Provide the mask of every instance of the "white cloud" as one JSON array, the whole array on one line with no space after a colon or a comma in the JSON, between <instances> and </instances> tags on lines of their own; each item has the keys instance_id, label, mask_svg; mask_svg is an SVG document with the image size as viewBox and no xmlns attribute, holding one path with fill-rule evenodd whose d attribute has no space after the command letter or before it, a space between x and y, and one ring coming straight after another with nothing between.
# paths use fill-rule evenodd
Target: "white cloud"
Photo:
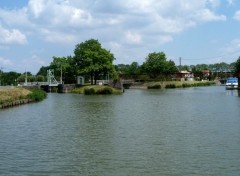
<instances>
[{"instance_id":1,"label":"white cloud","mask_svg":"<svg viewBox=\"0 0 240 176\"><path fill-rule=\"evenodd\" d=\"M236 20L240 20L240 10L236 12L235 13L235 14L233 18Z\"/></svg>"},{"instance_id":2,"label":"white cloud","mask_svg":"<svg viewBox=\"0 0 240 176\"><path fill-rule=\"evenodd\" d=\"M107 46L109 46L120 59L129 57L134 58L133 54L140 52L144 55L153 48L174 41L175 37L182 33L207 22L218 21L226 21L226 15L217 12L224 12L220 9L224 5L232 5L235 0L226 0L225 4L220 0L182 0L178 1L174 0L129 0L127 1L117 0L34 0L29 0L27 5L20 9L9 10L0 8L0 44L13 44L11 43L23 44L27 43L26 35L28 36L28 40L34 47L39 48L38 44L41 43L47 44L41 47L51 46L46 43L54 43L54 47L62 48L58 44L71 46L86 39L93 38L99 39ZM236 12L234 18L240 21L240 12ZM138 50L133 52L133 47Z\"/></svg>"},{"instance_id":3,"label":"white cloud","mask_svg":"<svg viewBox=\"0 0 240 176\"><path fill-rule=\"evenodd\" d=\"M109 42L109 43L111 50L118 50L122 47L121 46L119 43L115 42L111 41L113 42Z\"/></svg>"},{"instance_id":4,"label":"white cloud","mask_svg":"<svg viewBox=\"0 0 240 176\"><path fill-rule=\"evenodd\" d=\"M196 13L196 19L200 21L206 22L211 21L226 21L226 16L222 15L217 15L213 13L213 12L208 9L203 9L197 12Z\"/></svg>"},{"instance_id":5,"label":"white cloud","mask_svg":"<svg viewBox=\"0 0 240 176\"><path fill-rule=\"evenodd\" d=\"M0 28L0 43L5 44L26 44L27 42L26 36L21 32L19 30L15 29L8 30L1 27Z\"/></svg>"},{"instance_id":6,"label":"white cloud","mask_svg":"<svg viewBox=\"0 0 240 176\"><path fill-rule=\"evenodd\" d=\"M74 26L83 26L83 25L91 23L92 18L90 13L80 7L74 7L76 6L67 1L55 0L37 0L39 1L34 0L30 0L28 6L29 11L34 17L33 22L35 22L39 24L43 24L48 25L52 27Z\"/></svg>"},{"instance_id":7,"label":"white cloud","mask_svg":"<svg viewBox=\"0 0 240 176\"><path fill-rule=\"evenodd\" d=\"M44 4L48 2L44 0L29 0L29 3L28 4L30 12L34 15L35 18L38 18L44 10L46 6L46 5Z\"/></svg>"},{"instance_id":8,"label":"white cloud","mask_svg":"<svg viewBox=\"0 0 240 176\"><path fill-rule=\"evenodd\" d=\"M6 59L2 57L0 57L0 66L12 66L13 65L11 61L8 59Z\"/></svg>"},{"instance_id":9,"label":"white cloud","mask_svg":"<svg viewBox=\"0 0 240 176\"><path fill-rule=\"evenodd\" d=\"M54 32L47 29L43 29L41 30L44 36L44 39L47 41L52 43L56 43L61 44L61 43L65 44L76 42L77 38L75 35L59 32Z\"/></svg>"},{"instance_id":10,"label":"white cloud","mask_svg":"<svg viewBox=\"0 0 240 176\"><path fill-rule=\"evenodd\" d=\"M233 39L228 45L228 46L223 49L225 52L225 53L229 54L238 52L239 54L240 48L240 38L235 38L237 39Z\"/></svg>"},{"instance_id":11,"label":"white cloud","mask_svg":"<svg viewBox=\"0 0 240 176\"><path fill-rule=\"evenodd\" d=\"M221 3L220 0L208 0L208 1L211 5L213 8L219 7Z\"/></svg>"},{"instance_id":12,"label":"white cloud","mask_svg":"<svg viewBox=\"0 0 240 176\"><path fill-rule=\"evenodd\" d=\"M162 35L164 36L160 36L158 39L158 42L161 44L163 44L171 42L173 39L173 37L169 35Z\"/></svg>"},{"instance_id":13,"label":"white cloud","mask_svg":"<svg viewBox=\"0 0 240 176\"><path fill-rule=\"evenodd\" d=\"M125 36L126 34L126 39L127 43L134 44L140 44L141 42L141 35L135 32L127 31L129 32L126 32Z\"/></svg>"},{"instance_id":14,"label":"white cloud","mask_svg":"<svg viewBox=\"0 0 240 176\"><path fill-rule=\"evenodd\" d=\"M28 18L27 8L21 8L23 9L15 10L16 9L12 10L0 9L0 19L9 26L30 26L31 24Z\"/></svg>"}]
</instances>

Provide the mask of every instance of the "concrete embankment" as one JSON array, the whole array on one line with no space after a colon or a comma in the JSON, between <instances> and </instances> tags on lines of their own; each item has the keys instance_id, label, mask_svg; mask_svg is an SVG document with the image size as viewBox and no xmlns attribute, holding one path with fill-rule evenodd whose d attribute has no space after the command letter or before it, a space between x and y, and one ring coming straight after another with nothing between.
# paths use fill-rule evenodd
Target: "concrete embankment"
<instances>
[{"instance_id":1,"label":"concrete embankment","mask_svg":"<svg viewBox=\"0 0 240 176\"><path fill-rule=\"evenodd\" d=\"M20 99L22 100L17 100L10 102L6 102L2 104L0 104L0 109L8 108L11 107L18 106L23 104L27 104L33 101L29 100L30 99Z\"/></svg>"}]
</instances>

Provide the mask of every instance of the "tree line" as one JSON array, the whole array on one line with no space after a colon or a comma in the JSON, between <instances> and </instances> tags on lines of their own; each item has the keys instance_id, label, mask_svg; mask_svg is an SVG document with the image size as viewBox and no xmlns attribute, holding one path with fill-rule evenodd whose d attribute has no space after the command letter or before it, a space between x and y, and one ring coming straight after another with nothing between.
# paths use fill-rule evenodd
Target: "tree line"
<instances>
[{"instance_id":1,"label":"tree line","mask_svg":"<svg viewBox=\"0 0 240 176\"><path fill-rule=\"evenodd\" d=\"M222 73L232 73L232 77L238 71L240 70L240 56L235 63L228 64L223 62L209 65L205 64L176 66L173 60L168 60L164 52L154 52L147 55L142 65L137 62L133 62L130 64L120 64L114 65L113 63L115 59L114 54L102 47L98 40L90 39L76 45L74 51L74 56L58 57L53 56L53 59L49 66L42 66L36 75L33 75L29 72L25 73L9 72L4 72L0 69L0 85L16 85L20 82L24 82L27 74L28 82L43 82L47 80L47 70L52 69L57 80L60 80L61 75L64 83L76 83L76 77L79 75L84 76L86 80L90 80L90 84L96 84L96 80L109 78L114 80L117 79L120 73L124 79L136 79L145 81L150 80L166 80L170 79L181 70L186 70L192 72L196 76L201 77L201 70L211 70L213 77L225 75Z\"/></svg>"}]
</instances>

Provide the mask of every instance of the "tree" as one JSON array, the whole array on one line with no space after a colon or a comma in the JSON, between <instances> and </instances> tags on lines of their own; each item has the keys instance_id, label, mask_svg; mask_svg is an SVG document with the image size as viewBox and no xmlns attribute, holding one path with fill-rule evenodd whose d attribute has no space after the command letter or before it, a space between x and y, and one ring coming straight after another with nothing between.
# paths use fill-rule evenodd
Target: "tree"
<instances>
[{"instance_id":1,"label":"tree","mask_svg":"<svg viewBox=\"0 0 240 176\"><path fill-rule=\"evenodd\" d=\"M69 60L65 57L57 57L53 56L53 60L50 64L50 68L53 69L54 69L55 75L55 77L58 77L58 81L59 80L63 81L63 78L65 83L66 78L66 74L67 72L70 68Z\"/></svg>"},{"instance_id":2,"label":"tree","mask_svg":"<svg viewBox=\"0 0 240 176\"><path fill-rule=\"evenodd\" d=\"M134 79L140 74L141 74L141 68L137 62L133 62L129 65L130 64L125 65L123 64L119 64L115 66L117 71L121 71L121 74L122 72L124 78L129 79L135 78Z\"/></svg>"},{"instance_id":3,"label":"tree","mask_svg":"<svg viewBox=\"0 0 240 176\"><path fill-rule=\"evenodd\" d=\"M149 54L146 59L146 62L144 62L143 67L145 70L145 71L150 77L155 78L161 75L165 75L165 76L171 73L173 73L177 72L177 67L176 67L174 62L170 60L171 61L167 61L165 53L161 52L156 53L156 52Z\"/></svg>"},{"instance_id":4,"label":"tree","mask_svg":"<svg viewBox=\"0 0 240 176\"><path fill-rule=\"evenodd\" d=\"M37 74L37 75L41 75L46 77L47 75L47 70L51 69L50 66L42 66L39 70Z\"/></svg>"},{"instance_id":5,"label":"tree","mask_svg":"<svg viewBox=\"0 0 240 176\"><path fill-rule=\"evenodd\" d=\"M10 71L12 72L6 72L2 73L2 80L1 84L4 85L16 85L17 78L22 74L16 72Z\"/></svg>"},{"instance_id":6,"label":"tree","mask_svg":"<svg viewBox=\"0 0 240 176\"><path fill-rule=\"evenodd\" d=\"M239 57L235 63L235 72L238 73L240 72L240 55Z\"/></svg>"},{"instance_id":7,"label":"tree","mask_svg":"<svg viewBox=\"0 0 240 176\"><path fill-rule=\"evenodd\" d=\"M169 60L171 61L168 61L166 70L164 74L166 75L167 74L171 74L179 72L178 71L178 70L174 62L175 61Z\"/></svg>"},{"instance_id":8,"label":"tree","mask_svg":"<svg viewBox=\"0 0 240 176\"><path fill-rule=\"evenodd\" d=\"M77 67L78 74L86 75L90 75L91 79L91 84L93 84L93 78L95 81L95 85L97 80L101 74L107 74L115 71L113 63L114 57L114 55L102 47L98 40L91 39L76 45L74 52L75 56L74 57L74 62Z\"/></svg>"}]
</instances>

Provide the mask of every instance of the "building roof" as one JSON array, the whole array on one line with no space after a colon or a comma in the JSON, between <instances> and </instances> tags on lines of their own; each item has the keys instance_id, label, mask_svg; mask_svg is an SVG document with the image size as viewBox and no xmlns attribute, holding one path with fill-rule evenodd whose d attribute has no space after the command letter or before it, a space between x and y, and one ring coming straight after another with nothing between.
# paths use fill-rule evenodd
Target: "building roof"
<instances>
[{"instance_id":1,"label":"building roof","mask_svg":"<svg viewBox=\"0 0 240 176\"><path fill-rule=\"evenodd\" d=\"M207 70L201 70L202 73L209 73L211 71Z\"/></svg>"},{"instance_id":2,"label":"building roof","mask_svg":"<svg viewBox=\"0 0 240 176\"><path fill-rule=\"evenodd\" d=\"M189 74L191 73L186 70L181 70L180 73L183 74Z\"/></svg>"}]
</instances>

